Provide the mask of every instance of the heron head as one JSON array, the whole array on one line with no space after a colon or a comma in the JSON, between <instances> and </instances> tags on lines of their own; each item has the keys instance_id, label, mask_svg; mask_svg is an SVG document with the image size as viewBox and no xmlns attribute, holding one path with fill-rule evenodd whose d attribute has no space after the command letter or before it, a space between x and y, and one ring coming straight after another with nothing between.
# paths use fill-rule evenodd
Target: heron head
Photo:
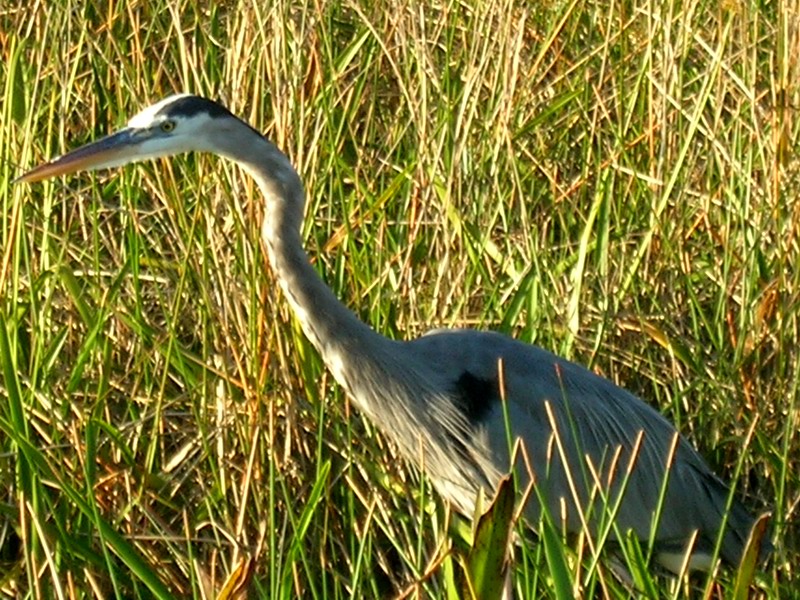
<instances>
[{"instance_id":1,"label":"heron head","mask_svg":"<svg viewBox=\"0 0 800 600\"><path fill-rule=\"evenodd\" d=\"M64 174L115 167L134 162L197 150L214 150L211 146L215 137L216 130L230 122L239 122L228 110L211 100L188 94L181 94L171 96L146 108L131 118L125 127L107 136L78 148L22 174L17 180L21 182L34 182Z\"/></svg>"}]
</instances>

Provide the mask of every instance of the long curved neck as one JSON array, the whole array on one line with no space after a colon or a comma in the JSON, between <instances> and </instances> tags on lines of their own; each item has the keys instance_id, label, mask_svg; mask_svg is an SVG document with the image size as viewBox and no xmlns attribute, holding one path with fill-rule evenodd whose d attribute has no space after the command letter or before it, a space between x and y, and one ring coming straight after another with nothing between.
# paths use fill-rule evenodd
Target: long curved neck
<instances>
[{"instance_id":1,"label":"long curved neck","mask_svg":"<svg viewBox=\"0 0 800 600\"><path fill-rule=\"evenodd\" d=\"M230 152L231 156L254 177L265 199L265 211L262 229L262 238L266 246L269 258L279 283L305 334L317 349L337 380L347 389L352 390L352 373L348 372L348 364L356 365L374 361L382 354L381 349L391 342L368 327L340 302L311 265L301 243L300 232L304 206L304 191L300 178L286 156L273 144L259 135L260 142L256 152L251 147L246 158L236 155L236 149Z\"/></svg>"},{"instance_id":2,"label":"long curved neck","mask_svg":"<svg viewBox=\"0 0 800 600\"><path fill-rule=\"evenodd\" d=\"M265 211L262 234L271 263L284 293L307 336L318 350L334 377L347 391L354 404L400 446L406 457L414 461L424 461L425 467L434 474L433 481L441 481L446 494L457 493L459 497L470 498L476 490L459 484L464 477L463 468L475 470L471 462L455 461L450 451L452 440L461 438L467 430L464 418L446 398L446 390L435 383L436 369L419 360L410 348L376 333L342 305L312 267L302 246L300 233L304 204L304 191L299 176L285 155L253 129L258 140L247 138L247 144L242 145L243 135L225 136L231 145L223 149L225 155L235 160L255 178L265 198ZM240 147L232 146L237 139ZM474 476L480 478L481 474L475 471Z\"/></svg>"}]
</instances>

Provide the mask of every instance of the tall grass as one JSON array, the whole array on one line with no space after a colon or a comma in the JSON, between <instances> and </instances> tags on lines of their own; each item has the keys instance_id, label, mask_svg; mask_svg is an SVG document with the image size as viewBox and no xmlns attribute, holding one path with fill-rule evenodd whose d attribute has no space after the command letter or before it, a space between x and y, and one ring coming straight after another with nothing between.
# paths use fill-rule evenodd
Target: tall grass
<instances>
[{"instance_id":1,"label":"tall grass","mask_svg":"<svg viewBox=\"0 0 800 600\"><path fill-rule=\"evenodd\" d=\"M351 408L286 309L258 241L261 200L252 183L229 164L200 155L31 186L10 184L23 169L107 132L149 102L179 90L218 97L287 151L307 185L306 244L328 284L365 321L389 337L412 337L438 325L495 329L564 354L639 394L673 421L753 510L772 509L776 553L751 590L768 598L798 597L796 513L800 491L798 198L798 1L770 3L542 2L483 1L437 4L299 1L205 3L194 1L9 3L0 10L2 62L0 317L0 593L5 597L212 597L233 572L257 598L445 597L453 579L448 552L459 522L381 436ZM562 590L563 574L535 538L518 550L515 584L519 597L550 597ZM564 564L575 593L627 597L627 591L600 565L587 566L564 547ZM704 585L706 593L731 594L734 576L725 570L697 580L647 579L649 595L678 597Z\"/></svg>"}]
</instances>

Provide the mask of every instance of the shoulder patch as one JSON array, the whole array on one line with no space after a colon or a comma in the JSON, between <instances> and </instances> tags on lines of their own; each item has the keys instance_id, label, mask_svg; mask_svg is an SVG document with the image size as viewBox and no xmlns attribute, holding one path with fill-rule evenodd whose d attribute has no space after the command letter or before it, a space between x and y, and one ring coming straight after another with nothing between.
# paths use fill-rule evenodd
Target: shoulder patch
<instances>
[{"instance_id":1,"label":"shoulder patch","mask_svg":"<svg viewBox=\"0 0 800 600\"><path fill-rule=\"evenodd\" d=\"M485 379L477 377L468 371L464 371L456 382L454 391L455 403L471 423L477 423L484 419L500 399L498 383L496 379Z\"/></svg>"}]
</instances>

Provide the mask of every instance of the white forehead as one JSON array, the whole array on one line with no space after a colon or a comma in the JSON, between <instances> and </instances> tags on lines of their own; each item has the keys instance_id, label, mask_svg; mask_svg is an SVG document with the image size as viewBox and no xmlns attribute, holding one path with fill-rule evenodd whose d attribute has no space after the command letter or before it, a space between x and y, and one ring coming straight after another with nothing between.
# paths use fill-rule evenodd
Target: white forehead
<instances>
[{"instance_id":1,"label":"white forehead","mask_svg":"<svg viewBox=\"0 0 800 600\"><path fill-rule=\"evenodd\" d=\"M192 95L184 93L172 95L144 109L132 117L128 122L128 126L134 128L139 128L147 126L153 123L159 113L165 107L184 97Z\"/></svg>"}]
</instances>

